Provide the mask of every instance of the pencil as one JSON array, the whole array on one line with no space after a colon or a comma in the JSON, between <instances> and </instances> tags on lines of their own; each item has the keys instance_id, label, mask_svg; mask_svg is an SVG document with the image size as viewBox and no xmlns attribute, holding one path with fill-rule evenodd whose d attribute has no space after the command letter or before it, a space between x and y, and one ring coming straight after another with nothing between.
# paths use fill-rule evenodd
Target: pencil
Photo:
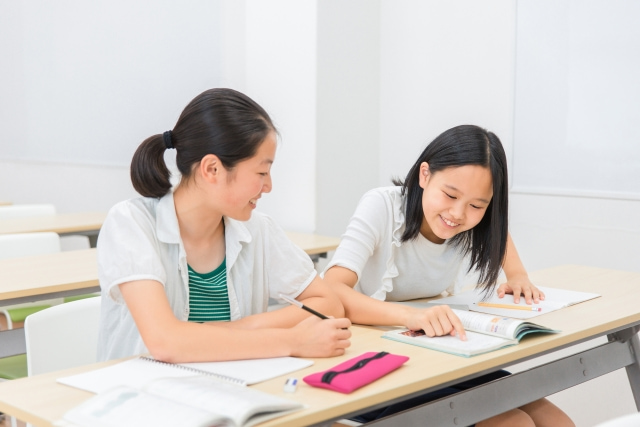
<instances>
[{"instance_id":1,"label":"pencil","mask_svg":"<svg viewBox=\"0 0 640 427\"><path fill-rule=\"evenodd\" d=\"M540 312L542 311L541 307L524 306L516 305L502 304L482 302L478 302L477 305L479 306L496 308L513 309L517 310L534 311Z\"/></svg>"},{"instance_id":2,"label":"pencil","mask_svg":"<svg viewBox=\"0 0 640 427\"><path fill-rule=\"evenodd\" d=\"M328 317L305 305L304 305L300 302L281 293L278 295L287 302L300 308L309 312L322 319L328 319Z\"/></svg>"}]
</instances>

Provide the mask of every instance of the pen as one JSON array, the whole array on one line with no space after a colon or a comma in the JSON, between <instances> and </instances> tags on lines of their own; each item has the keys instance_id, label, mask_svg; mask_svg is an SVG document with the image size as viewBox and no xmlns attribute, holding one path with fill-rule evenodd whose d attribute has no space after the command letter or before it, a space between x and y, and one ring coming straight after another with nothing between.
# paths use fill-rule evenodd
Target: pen
<instances>
[{"instance_id":1,"label":"pen","mask_svg":"<svg viewBox=\"0 0 640 427\"><path fill-rule=\"evenodd\" d=\"M516 305L502 304L482 302L478 302L477 305L479 306L486 307L499 308L510 309L530 311L534 311L541 312L543 308L539 307L524 306Z\"/></svg>"},{"instance_id":2,"label":"pen","mask_svg":"<svg viewBox=\"0 0 640 427\"><path fill-rule=\"evenodd\" d=\"M281 293L278 295L284 300L289 303L307 311L313 314L322 319L329 319L328 317L318 312L296 300L285 295Z\"/></svg>"}]
</instances>

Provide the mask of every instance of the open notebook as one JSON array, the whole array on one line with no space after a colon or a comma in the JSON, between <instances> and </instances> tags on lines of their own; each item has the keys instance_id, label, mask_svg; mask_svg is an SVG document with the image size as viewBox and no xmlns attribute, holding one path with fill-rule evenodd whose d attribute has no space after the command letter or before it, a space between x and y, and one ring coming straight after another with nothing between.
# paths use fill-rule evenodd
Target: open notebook
<instances>
[{"instance_id":1,"label":"open notebook","mask_svg":"<svg viewBox=\"0 0 640 427\"><path fill-rule=\"evenodd\" d=\"M312 365L314 361L291 357L285 357L231 361L175 364L163 362L147 357L141 356L99 369L66 377L58 378L56 382L96 393L102 392L116 386L126 386L139 388L156 379L163 378L177 378L198 375L205 375L214 377L221 381L238 385L250 385L305 368Z\"/></svg>"},{"instance_id":2,"label":"open notebook","mask_svg":"<svg viewBox=\"0 0 640 427\"><path fill-rule=\"evenodd\" d=\"M545 293L545 299L538 304L533 305L541 310L539 311L530 311L480 306L478 302L484 302L501 304L514 305L513 299L513 295L506 295L502 298L498 298L495 293L483 301L482 291L477 289L451 296L427 302L408 302L407 305L426 307L443 304L449 305L453 308L460 308L465 307L469 310L476 312L522 319L528 319L596 298L600 297L599 294L553 288L538 286L538 288ZM528 306L522 296L518 305L522 307Z\"/></svg>"}]
</instances>

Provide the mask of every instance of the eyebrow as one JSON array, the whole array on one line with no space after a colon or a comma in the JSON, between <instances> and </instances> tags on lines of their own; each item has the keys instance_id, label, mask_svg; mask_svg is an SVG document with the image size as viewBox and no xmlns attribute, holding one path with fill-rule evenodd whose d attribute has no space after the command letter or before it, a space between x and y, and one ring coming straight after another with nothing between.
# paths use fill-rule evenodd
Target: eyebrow
<instances>
[{"instance_id":1,"label":"eyebrow","mask_svg":"<svg viewBox=\"0 0 640 427\"><path fill-rule=\"evenodd\" d=\"M444 184L445 187L449 189L453 190L459 193L462 193L459 189L454 186L448 184ZM476 198L475 200L488 204L490 203L490 201L482 198Z\"/></svg>"},{"instance_id":2,"label":"eyebrow","mask_svg":"<svg viewBox=\"0 0 640 427\"><path fill-rule=\"evenodd\" d=\"M261 161L261 164L273 164L274 162L274 160L272 159L265 159Z\"/></svg>"}]
</instances>

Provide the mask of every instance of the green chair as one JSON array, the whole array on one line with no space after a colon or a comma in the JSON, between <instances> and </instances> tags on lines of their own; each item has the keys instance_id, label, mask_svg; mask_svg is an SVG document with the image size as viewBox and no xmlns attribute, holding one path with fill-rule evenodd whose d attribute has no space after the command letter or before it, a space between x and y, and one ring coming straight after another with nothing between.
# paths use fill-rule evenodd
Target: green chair
<instances>
[{"instance_id":1,"label":"green chair","mask_svg":"<svg viewBox=\"0 0 640 427\"><path fill-rule=\"evenodd\" d=\"M85 294L67 297L63 297L63 302L66 303L80 300L95 297L100 296L100 293L93 293L89 294Z\"/></svg>"},{"instance_id":2,"label":"green chair","mask_svg":"<svg viewBox=\"0 0 640 427\"><path fill-rule=\"evenodd\" d=\"M19 355L7 357L0 359L0 379L11 380L26 377L27 375L27 363L26 354Z\"/></svg>"}]
</instances>

